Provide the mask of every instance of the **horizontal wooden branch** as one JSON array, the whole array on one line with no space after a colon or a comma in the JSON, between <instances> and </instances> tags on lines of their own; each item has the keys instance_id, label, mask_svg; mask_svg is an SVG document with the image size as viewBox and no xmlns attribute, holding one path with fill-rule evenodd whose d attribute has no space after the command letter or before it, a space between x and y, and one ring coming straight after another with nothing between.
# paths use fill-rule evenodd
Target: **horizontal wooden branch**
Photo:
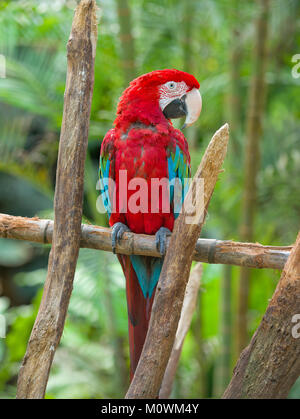
<instances>
[{"instance_id":1,"label":"horizontal wooden branch","mask_svg":"<svg viewBox=\"0 0 300 419\"><path fill-rule=\"evenodd\" d=\"M258 243L246 243L209 239L198 239L193 256L193 260L207 263L222 264L226 264L256 268L282 269L290 254L291 246L265 246ZM18 217L4 214L0 214L0 238L6 238L22 240L41 243L52 243L53 229L53 221L45 219ZM135 254L149 256L160 257L155 245L155 236L130 233L125 233L120 245L117 246L116 253L127 254ZM81 238L80 247L108 251L112 251L111 242L111 229L94 225L82 224L81 229Z\"/></svg>"}]
</instances>

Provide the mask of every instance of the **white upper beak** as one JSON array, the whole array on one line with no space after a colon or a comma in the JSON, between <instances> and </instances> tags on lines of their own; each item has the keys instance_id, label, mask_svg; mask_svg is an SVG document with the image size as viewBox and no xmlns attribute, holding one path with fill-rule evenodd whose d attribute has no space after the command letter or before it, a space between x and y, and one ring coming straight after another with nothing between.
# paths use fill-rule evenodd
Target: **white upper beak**
<instances>
[{"instance_id":1,"label":"white upper beak","mask_svg":"<svg viewBox=\"0 0 300 419\"><path fill-rule=\"evenodd\" d=\"M202 106L202 99L199 90L195 88L194 88L186 94L186 97L185 102L187 110L187 114L185 122L183 127L186 127L192 125L198 118L201 112Z\"/></svg>"}]
</instances>

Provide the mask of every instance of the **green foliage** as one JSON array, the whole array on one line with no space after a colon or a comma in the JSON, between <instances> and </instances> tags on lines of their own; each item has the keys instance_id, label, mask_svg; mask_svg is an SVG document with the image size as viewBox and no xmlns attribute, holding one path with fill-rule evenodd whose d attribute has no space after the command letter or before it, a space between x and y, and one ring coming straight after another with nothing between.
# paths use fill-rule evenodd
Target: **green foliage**
<instances>
[{"instance_id":1,"label":"green foliage","mask_svg":"<svg viewBox=\"0 0 300 419\"><path fill-rule=\"evenodd\" d=\"M5 339L1 339L0 344L1 361L0 380L0 389L2 398L11 398L15 397L15 391L16 377L20 367L20 363L24 355L32 327L37 314L42 294L41 288L32 301L30 305L8 308L9 303L2 312L7 321L8 332ZM5 297L1 297L0 302L3 298Z\"/></svg>"},{"instance_id":2,"label":"green foliage","mask_svg":"<svg viewBox=\"0 0 300 419\"><path fill-rule=\"evenodd\" d=\"M0 211L18 215L52 218L56 162L62 114L66 72L66 46L72 21L74 0L49 1L16 0L0 2L0 53L6 57L6 78L0 78ZM203 109L198 125L185 131L187 139L196 133L196 145L191 151L193 175L213 132L226 121L230 112L227 98L231 90L231 60L233 31L239 29L242 54L239 84L239 126L234 134L240 151L237 155L231 148L211 202L203 236L221 239L238 239L243 189L243 166L249 84L251 78L254 29L253 23L257 10L255 2L203 0L199 1L190 0L192 13L191 37L186 39L187 0L130 0L135 44L137 75L160 68L184 68L186 47L191 53L192 71L200 81L203 100ZM127 315L124 278L117 260L113 255L86 249L81 249L68 315L62 339L54 359L47 390L47 398L87 398L122 397L126 391L128 371ZM284 245L294 241L299 222L299 196L300 160L299 147L300 113L299 79L293 79L291 57L297 52L300 36L296 21L299 6L296 1L277 0L272 8L267 75L268 87L258 182L259 212L256 217L255 239L265 244ZM11 296L0 297L0 312L8 322L6 339L0 339L0 397L15 397L17 375L38 308L46 275L48 248L0 240L0 288L4 281L10 281L27 302L12 304ZM125 87L121 61L121 45L115 3L108 0L98 1L100 21L95 67L95 82L90 125L90 134L85 176L84 221L105 225L107 221L96 209L99 149L103 137L112 124L118 99ZM220 351L220 282L223 272L219 265L205 265L197 312L185 342L173 393L173 397L214 397L217 363ZM255 270L252 277L249 310L249 337L259 323L278 280L280 273L267 270ZM238 267L232 270L232 318L236 312ZM291 397L300 398L299 380L292 389ZM234 345L234 333L232 333L232 350Z\"/></svg>"}]
</instances>

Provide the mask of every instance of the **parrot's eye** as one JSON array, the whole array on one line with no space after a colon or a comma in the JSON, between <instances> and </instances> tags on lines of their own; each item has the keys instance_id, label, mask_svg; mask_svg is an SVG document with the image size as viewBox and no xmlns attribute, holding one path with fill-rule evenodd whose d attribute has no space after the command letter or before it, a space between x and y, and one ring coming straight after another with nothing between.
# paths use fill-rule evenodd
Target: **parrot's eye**
<instances>
[{"instance_id":1,"label":"parrot's eye","mask_svg":"<svg viewBox=\"0 0 300 419\"><path fill-rule=\"evenodd\" d=\"M177 83L173 81L169 81L171 82L166 83L166 85L170 90L174 90L176 88L177 84Z\"/></svg>"}]
</instances>

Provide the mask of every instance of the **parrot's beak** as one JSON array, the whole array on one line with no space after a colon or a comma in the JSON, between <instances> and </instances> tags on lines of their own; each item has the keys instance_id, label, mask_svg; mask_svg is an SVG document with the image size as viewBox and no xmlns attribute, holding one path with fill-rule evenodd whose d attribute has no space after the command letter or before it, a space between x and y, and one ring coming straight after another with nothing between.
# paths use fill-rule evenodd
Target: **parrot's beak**
<instances>
[{"instance_id":1,"label":"parrot's beak","mask_svg":"<svg viewBox=\"0 0 300 419\"><path fill-rule=\"evenodd\" d=\"M182 129L186 127L191 126L198 118L201 112L202 106L202 99L199 90L195 88L192 89L192 90L188 92L185 96L186 115L186 119Z\"/></svg>"},{"instance_id":2,"label":"parrot's beak","mask_svg":"<svg viewBox=\"0 0 300 419\"><path fill-rule=\"evenodd\" d=\"M200 114L202 106L202 101L200 93L198 89L194 88L180 98L177 98L167 103L163 109L163 113L167 119L173 119L180 118L184 116L186 117L185 122L182 128L192 125L198 118Z\"/></svg>"}]
</instances>

